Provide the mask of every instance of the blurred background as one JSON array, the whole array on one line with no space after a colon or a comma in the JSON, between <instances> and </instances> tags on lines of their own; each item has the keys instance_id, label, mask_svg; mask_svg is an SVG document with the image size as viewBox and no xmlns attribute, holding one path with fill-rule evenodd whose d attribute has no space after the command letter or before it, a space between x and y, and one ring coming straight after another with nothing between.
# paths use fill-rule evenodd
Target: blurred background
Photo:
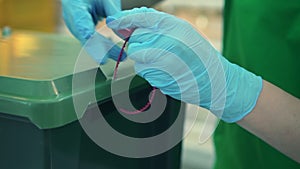
<instances>
[{"instance_id":1,"label":"blurred background","mask_svg":"<svg viewBox=\"0 0 300 169\"><path fill-rule=\"evenodd\" d=\"M28 0L24 1L20 0L0 0L0 27L2 31L4 27L9 27L11 31L22 30L28 30L32 31L54 33L68 36L72 36L66 27L61 16L61 5L59 0ZM223 0L213 0L209 1L205 0L136 0L122 0L123 8L128 9L138 6L150 6L162 11L175 15L190 22L197 29L205 35L217 49L221 50L222 28L222 14ZM203 122L208 112L202 109L197 119L197 121L192 130L184 140L183 144L182 159L182 169L208 169L212 167L214 160L214 150L212 138L208 139L205 143L200 144L199 141L200 130L197 126ZM193 119L189 114L194 110L188 107L185 124L189 124ZM209 125L217 125L213 123Z\"/></svg>"}]
</instances>

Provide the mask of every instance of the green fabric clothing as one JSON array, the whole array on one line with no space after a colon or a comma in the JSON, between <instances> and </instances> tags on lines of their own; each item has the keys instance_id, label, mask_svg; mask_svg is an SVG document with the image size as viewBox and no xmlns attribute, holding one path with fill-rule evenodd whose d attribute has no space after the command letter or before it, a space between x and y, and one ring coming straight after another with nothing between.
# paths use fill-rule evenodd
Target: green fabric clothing
<instances>
[{"instance_id":1,"label":"green fabric clothing","mask_svg":"<svg viewBox=\"0 0 300 169\"><path fill-rule=\"evenodd\" d=\"M266 0L226 0L224 10L224 39L223 54L229 60L253 72L295 96L300 98L300 5L300 0L280 0L276 1ZM216 158L215 169L300 169L300 165L279 152L256 137L235 124L227 124L221 121L215 133L214 138L216 149Z\"/></svg>"}]
</instances>

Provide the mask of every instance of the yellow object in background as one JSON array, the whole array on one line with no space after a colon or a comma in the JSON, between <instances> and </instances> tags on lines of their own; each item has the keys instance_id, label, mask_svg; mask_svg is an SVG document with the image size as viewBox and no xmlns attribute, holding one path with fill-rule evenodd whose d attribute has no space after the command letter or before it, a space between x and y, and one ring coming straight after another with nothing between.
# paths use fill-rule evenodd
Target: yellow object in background
<instances>
[{"instance_id":1,"label":"yellow object in background","mask_svg":"<svg viewBox=\"0 0 300 169\"><path fill-rule=\"evenodd\" d=\"M47 32L55 32L57 28L59 22L60 14L61 14L59 4L57 0L0 0L0 28L7 26L11 27L13 29L20 29L25 30L23 29L31 30Z\"/></svg>"}]
</instances>

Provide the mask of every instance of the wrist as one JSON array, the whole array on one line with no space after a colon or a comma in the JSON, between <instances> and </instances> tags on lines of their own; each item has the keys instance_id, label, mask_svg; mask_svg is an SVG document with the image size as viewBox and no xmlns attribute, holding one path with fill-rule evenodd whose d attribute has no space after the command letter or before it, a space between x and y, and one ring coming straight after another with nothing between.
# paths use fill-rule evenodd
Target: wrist
<instances>
[{"instance_id":1,"label":"wrist","mask_svg":"<svg viewBox=\"0 0 300 169\"><path fill-rule=\"evenodd\" d=\"M228 69L226 72L226 102L224 111L221 118L223 121L231 123L236 122L240 120L252 111L255 106L259 96L262 90L263 82L261 77L254 74L235 64L233 64L227 61L228 63Z\"/></svg>"}]
</instances>

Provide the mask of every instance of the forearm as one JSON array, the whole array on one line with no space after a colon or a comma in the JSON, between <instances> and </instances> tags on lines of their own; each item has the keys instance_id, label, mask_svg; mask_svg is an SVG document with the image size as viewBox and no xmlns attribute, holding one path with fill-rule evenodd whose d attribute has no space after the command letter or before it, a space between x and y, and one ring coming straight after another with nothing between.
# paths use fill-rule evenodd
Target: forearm
<instances>
[{"instance_id":1,"label":"forearm","mask_svg":"<svg viewBox=\"0 0 300 169\"><path fill-rule=\"evenodd\" d=\"M264 81L263 91L260 93L262 87L262 78L228 61L218 52L189 24L171 15L146 8L137 8L129 11L123 11L107 18L107 25L116 32L120 32L124 30L134 30L130 38L127 53L129 57L135 61L135 69L138 74L145 79L153 86L157 87L165 94L188 103L207 108L218 117L227 122L235 122L243 117L247 113L252 110L244 119L238 122L242 126L267 142L292 158L300 162L300 148L297 144L300 140L300 136L298 131L300 128L299 119L300 101L274 86ZM252 111L253 101L257 99L259 93L260 97L256 106ZM222 115L220 115L221 110L224 110ZM211 89L215 91L210 93Z\"/></svg>"},{"instance_id":2,"label":"forearm","mask_svg":"<svg viewBox=\"0 0 300 169\"><path fill-rule=\"evenodd\" d=\"M300 144L299 146L300 138L300 100L290 95L277 87L266 81L264 81L263 85L263 89L260 95L256 105L254 109L248 115L238 122L238 124L255 135L259 137L266 142L272 146L296 161L300 163Z\"/></svg>"}]
</instances>

